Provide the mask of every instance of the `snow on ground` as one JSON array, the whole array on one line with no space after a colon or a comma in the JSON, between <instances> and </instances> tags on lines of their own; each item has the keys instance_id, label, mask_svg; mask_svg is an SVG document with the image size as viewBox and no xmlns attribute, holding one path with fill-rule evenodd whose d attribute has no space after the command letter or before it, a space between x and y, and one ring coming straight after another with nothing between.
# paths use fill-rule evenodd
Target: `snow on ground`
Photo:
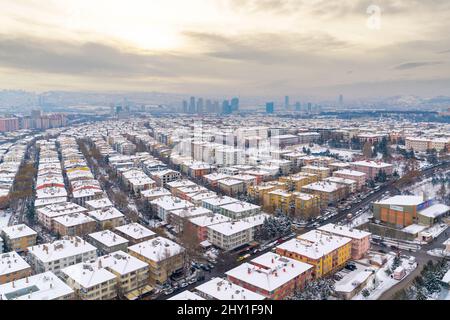
<instances>
[{"instance_id":1,"label":"snow on ground","mask_svg":"<svg viewBox=\"0 0 450 320\"><path fill-rule=\"evenodd\" d=\"M450 300L450 290L444 289L442 289L438 295L435 300Z\"/></svg>"},{"instance_id":2,"label":"snow on ground","mask_svg":"<svg viewBox=\"0 0 450 320\"><path fill-rule=\"evenodd\" d=\"M367 211L356 217L351 221L349 225L354 228L355 228L364 224L368 222L371 217L372 219L373 215L370 211Z\"/></svg>"},{"instance_id":3,"label":"snow on ground","mask_svg":"<svg viewBox=\"0 0 450 320\"><path fill-rule=\"evenodd\" d=\"M410 265L408 259L401 259L401 266L405 269L406 273L405 277L401 280L395 280L385 272L391 267L395 257L395 254L390 253L388 256L388 260L383 267L377 270L375 276L375 283L371 282L364 289L368 289L370 293L368 297L364 297L362 294L362 291L353 297L352 300L376 300L385 292L406 278L411 272L417 268L417 263Z\"/></svg>"},{"instance_id":4,"label":"snow on ground","mask_svg":"<svg viewBox=\"0 0 450 320\"><path fill-rule=\"evenodd\" d=\"M5 227L7 227L11 216L11 212L0 211L0 230L4 228Z\"/></svg>"},{"instance_id":5,"label":"snow on ground","mask_svg":"<svg viewBox=\"0 0 450 320\"><path fill-rule=\"evenodd\" d=\"M427 254L432 256L439 257L446 257L450 258L450 253L448 253L443 249L436 248L428 251L427 250Z\"/></svg>"},{"instance_id":6,"label":"snow on ground","mask_svg":"<svg viewBox=\"0 0 450 320\"><path fill-rule=\"evenodd\" d=\"M433 238L436 238L446 230L447 230L448 226L447 224L443 223L439 224L436 224L433 226L425 230L425 231L430 233L431 235L432 233Z\"/></svg>"}]
</instances>

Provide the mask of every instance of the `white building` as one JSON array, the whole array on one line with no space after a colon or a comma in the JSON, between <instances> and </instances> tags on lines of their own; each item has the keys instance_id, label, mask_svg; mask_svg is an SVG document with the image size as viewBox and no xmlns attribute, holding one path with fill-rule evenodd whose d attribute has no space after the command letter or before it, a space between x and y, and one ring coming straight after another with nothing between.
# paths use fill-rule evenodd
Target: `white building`
<instances>
[{"instance_id":1,"label":"white building","mask_svg":"<svg viewBox=\"0 0 450 320\"><path fill-rule=\"evenodd\" d=\"M35 272L39 273L51 271L57 275L59 275L61 270L62 269L68 266L93 259L97 257L97 250L95 247L78 237L68 237L64 239L56 241L50 244L44 244L33 246L28 249L28 254L29 260Z\"/></svg>"}]
</instances>

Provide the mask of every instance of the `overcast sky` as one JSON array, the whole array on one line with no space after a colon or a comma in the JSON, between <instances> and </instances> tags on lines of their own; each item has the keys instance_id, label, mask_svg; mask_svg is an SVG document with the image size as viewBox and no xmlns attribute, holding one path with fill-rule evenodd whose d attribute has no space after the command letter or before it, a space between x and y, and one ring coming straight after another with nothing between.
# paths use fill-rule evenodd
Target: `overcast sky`
<instances>
[{"instance_id":1,"label":"overcast sky","mask_svg":"<svg viewBox=\"0 0 450 320\"><path fill-rule=\"evenodd\" d=\"M374 1L352 0L66 0L0 0L0 88L43 91L48 90L105 90L156 91L199 94L266 95L316 95L322 97L333 97L340 92L353 97L405 94L431 95L450 94L450 0L384 0Z\"/></svg>"}]
</instances>

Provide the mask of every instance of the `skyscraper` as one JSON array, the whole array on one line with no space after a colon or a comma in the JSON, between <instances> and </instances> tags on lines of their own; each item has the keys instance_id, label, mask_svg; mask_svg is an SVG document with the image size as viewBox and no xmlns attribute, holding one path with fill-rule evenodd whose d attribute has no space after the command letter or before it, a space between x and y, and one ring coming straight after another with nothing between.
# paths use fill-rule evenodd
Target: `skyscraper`
<instances>
[{"instance_id":1,"label":"skyscraper","mask_svg":"<svg viewBox=\"0 0 450 320\"><path fill-rule=\"evenodd\" d=\"M196 99L195 97L191 97L190 99L189 108L189 113L193 113L192 114L196 112Z\"/></svg>"},{"instance_id":2,"label":"skyscraper","mask_svg":"<svg viewBox=\"0 0 450 320\"><path fill-rule=\"evenodd\" d=\"M266 103L266 113L271 114L275 113L274 112L274 104L273 102L270 102Z\"/></svg>"},{"instance_id":3,"label":"skyscraper","mask_svg":"<svg viewBox=\"0 0 450 320\"><path fill-rule=\"evenodd\" d=\"M289 96L285 96L285 103L284 104L286 109L289 108L290 104L289 100Z\"/></svg>"},{"instance_id":4,"label":"skyscraper","mask_svg":"<svg viewBox=\"0 0 450 320\"><path fill-rule=\"evenodd\" d=\"M225 114L231 114L232 112L231 105L229 101L228 100L224 100L222 106L222 113Z\"/></svg>"},{"instance_id":5,"label":"skyscraper","mask_svg":"<svg viewBox=\"0 0 450 320\"><path fill-rule=\"evenodd\" d=\"M235 97L235 99L234 97L231 101L231 109L234 113L234 111L238 111L239 109L239 99Z\"/></svg>"},{"instance_id":6,"label":"skyscraper","mask_svg":"<svg viewBox=\"0 0 450 320\"><path fill-rule=\"evenodd\" d=\"M344 98L342 94L340 94L339 99L339 104L342 105L343 105L344 101Z\"/></svg>"},{"instance_id":7,"label":"skyscraper","mask_svg":"<svg viewBox=\"0 0 450 320\"><path fill-rule=\"evenodd\" d=\"M296 102L295 107L295 111L299 111L297 112L301 111L301 103L300 102Z\"/></svg>"},{"instance_id":8,"label":"skyscraper","mask_svg":"<svg viewBox=\"0 0 450 320\"><path fill-rule=\"evenodd\" d=\"M183 100L182 108L182 112L184 113L188 113L188 102L185 100Z\"/></svg>"},{"instance_id":9,"label":"skyscraper","mask_svg":"<svg viewBox=\"0 0 450 320\"><path fill-rule=\"evenodd\" d=\"M308 113L312 113L312 103L308 103L308 105L307 109Z\"/></svg>"}]
</instances>

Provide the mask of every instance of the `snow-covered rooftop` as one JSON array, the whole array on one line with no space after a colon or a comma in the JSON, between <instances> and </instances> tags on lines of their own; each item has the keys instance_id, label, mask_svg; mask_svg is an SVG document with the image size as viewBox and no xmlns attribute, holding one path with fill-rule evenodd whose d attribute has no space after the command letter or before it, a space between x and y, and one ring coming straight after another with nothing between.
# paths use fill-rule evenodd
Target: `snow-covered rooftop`
<instances>
[{"instance_id":1,"label":"snow-covered rooftop","mask_svg":"<svg viewBox=\"0 0 450 320\"><path fill-rule=\"evenodd\" d=\"M152 231L138 223L132 223L130 224L125 225L115 228L115 229L128 236L133 239L137 240L142 239L156 235L154 234L156 233Z\"/></svg>"},{"instance_id":2,"label":"snow-covered rooftop","mask_svg":"<svg viewBox=\"0 0 450 320\"><path fill-rule=\"evenodd\" d=\"M362 239L371 235L371 233L361 230L354 228L350 228L346 226L341 226L334 224L329 224L325 225L318 228L318 230L328 232L342 236L347 237L354 239Z\"/></svg>"},{"instance_id":3,"label":"snow-covered rooftop","mask_svg":"<svg viewBox=\"0 0 450 320\"><path fill-rule=\"evenodd\" d=\"M109 230L103 230L105 231L101 231L89 234L89 236L99 242L108 247L111 247L116 246L122 244L127 244L128 242L129 241Z\"/></svg>"},{"instance_id":4,"label":"snow-covered rooftop","mask_svg":"<svg viewBox=\"0 0 450 320\"><path fill-rule=\"evenodd\" d=\"M297 253L297 254L308 257L314 259L318 259L351 242L350 238L340 236L336 235L331 235L328 233L317 230L313 230L300 236L296 239L292 239L278 246L279 249Z\"/></svg>"},{"instance_id":5,"label":"snow-covered rooftop","mask_svg":"<svg viewBox=\"0 0 450 320\"><path fill-rule=\"evenodd\" d=\"M197 294L187 290L184 291L168 299L169 300L176 300L180 301L185 300L183 301L194 300L206 300Z\"/></svg>"},{"instance_id":6,"label":"snow-covered rooftop","mask_svg":"<svg viewBox=\"0 0 450 320\"><path fill-rule=\"evenodd\" d=\"M312 265L305 263L269 252L251 261L251 263L245 263L227 272L225 274L250 284L251 285L270 292L273 291L301 275L313 267Z\"/></svg>"},{"instance_id":7,"label":"snow-covered rooftop","mask_svg":"<svg viewBox=\"0 0 450 320\"><path fill-rule=\"evenodd\" d=\"M36 232L26 225L24 224L18 224L20 225L16 225L2 228L2 232L10 239L16 239L29 236L37 235L37 232Z\"/></svg>"},{"instance_id":8,"label":"snow-covered rooftop","mask_svg":"<svg viewBox=\"0 0 450 320\"><path fill-rule=\"evenodd\" d=\"M92 251L96 252L96 248L92 245L82 239L78 237L68 237L62 240L58 240L52 243L36 245L28 248L28 254L33 255L38 259L44 263L54 261L73 256L78 255L82 255Z\"/></svg>"},{"instance_id":9,"label":"snow-covered rooftop","mask_svg":"<svg viewBox=\"0 0 450 320\"><path fill-rule=\"evenodd\" d=\"M225 279L218 278L214 278L209 281L197 287L196 286L196 290L214 299L221 300L240 300L238 301L247 300L263 300L266 298L259 294L253 292L240 286L236 285Z\"/></svg>"},{"instance_id":10,"label":"snow-covered rooftop","mask_svg":"<svg viewBox=\"0 0 450 320\"><path fill-rule=\"evenodd\" d=\"M93 211L88 212L88 215L98 221L105 221L120 218L125 216L119 211L119 210L114 207L106 207L101 209Z\"/></svg>"},{"instance_id":11,"label":"snow-covered rooftop","mask_svg":"<svg viewBox=\"0 0 450 320\"><path fill-rule=\"evenodd\" d=\"M0 285L0 300L56 300L71 295L74 291L54 274L51 272L46 272L38 275L31 276L27 278L16 280L12 284L12 282Z\"/></svg>"},{"instance_id":12,"label":"snow-covered rooftop","mask_svg":"<svg viewBox=\"0 0 450 320\"><path fill-rule=\"evenodd\" d=\"M17 253L13 251L12 252L0 254L0 276L3 276L7 274L13 273L30 268L30 265Z\"/></svg>"},{"instance_id":13,"label":"snow-covered rooftop","mask_svg":"<svg viewBox=\"0 0 450 320\"><path fill-rule=\"evenodd\" d=\"M434 204L429 207L423 210L418 212L418 214L428 217L433 218L435 218L443 215L450 211L450 207L444 204Z\"/></svg>"},{"instance_id":14,"label":"snow-covered rooftop","mask_svg":"<svg viewBox=\"0 0 450 320\"><path fill-rule=\"evenodd\" d=\"M380 201L375 203L378 203L376 204L389 205L399 205L399 206L403 205L416 206L423 203L425 201L424 200L423 196L419 196L401 195L397 195Z\"/></svg>"},{"instance_id":15,"label":"snow-covered rooftop","mask_svg":"<svg viewBox=\"0 0 450 320\"><path fill-rule=\"evenodd\" d=\"M135 252L140 255L150 260L158 262L184 252L184 248L172 241L168 239L162 237L158 237L135 245L128 248L130 252L131 251Z\"/></svg>"}]
</instances>

